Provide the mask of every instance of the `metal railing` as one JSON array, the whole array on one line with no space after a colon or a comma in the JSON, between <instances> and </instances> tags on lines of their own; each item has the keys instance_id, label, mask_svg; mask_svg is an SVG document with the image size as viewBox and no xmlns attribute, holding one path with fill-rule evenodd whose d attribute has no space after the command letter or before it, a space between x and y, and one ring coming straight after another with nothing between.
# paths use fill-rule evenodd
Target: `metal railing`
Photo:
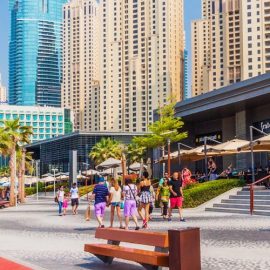
<instances>
[{"instance_id":1,"label":"metal railing","mask_svg":"<svg viewBox=\"0 0 270 270\"><path fill-rule=\"evenodd\" d=\"M248 185L250 188L250 214L253 215L254 209L254 186L263 182L269 179L270 179L270 175L268 175L263 178L253 183Z\"/></svg>"}]
</instances>

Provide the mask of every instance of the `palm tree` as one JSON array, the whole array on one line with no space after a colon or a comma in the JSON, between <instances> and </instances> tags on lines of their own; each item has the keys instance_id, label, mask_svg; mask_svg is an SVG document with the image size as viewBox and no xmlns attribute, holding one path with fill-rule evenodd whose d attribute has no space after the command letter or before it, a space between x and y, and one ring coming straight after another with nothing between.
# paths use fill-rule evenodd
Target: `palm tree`
<instances>
[{"instance_id":1,"label":"palm tree","mask_svg":"<svg viewBox=\"0 0 270 270\"><path fill-rule=\"evenodd\" d=\"M5 125L2 129L2 135L5 136L1 138L1 140L3 144L3 153L8 154L10 158L9 162L10 172L10 205L13 206L15 205L15 187L16 165L15 167L16 159L16 150L19 146L20 147L25 144L30 142L30 136L32 133L32 127L25 126L21 126L19 122L19 118L14 120L6 120L1 122ZM6 142L3 142L4 137L8 138Z\"/></svg>"},{"instance_id":2,"label":"palm tree","mask_svg":"<svg viewBox=\"0 0 270 270\"><path fill-rule=\"evenodd\" d=\"M32 155L30 152L26 152L26 149L24 148L18 147L18 148L16 151L16 162L18 174L19 190L19 198L21 202L24 202L25 200L25 184L24 179L25 175L25 171L29 171L31 174L33 170L32 161Z\"/></svg>"},{"instance_id":3,"label":"palm tree","mask_svg":"<svg viewBox=\"0 0 270 270\"><path fill-rule=\"evenodd\" d=\"M142 162L140 161L144 158L146 150L146 147L142 146L141 146L138 144L133 142L129 144L127 148L127 154L128 160L130 165L136 162Z\"/></svg>"},{"instance_id":4,"label":"palm tree","mask_svg":"<svg viewBox=\"0 0 270 270\"><path fill-rule=\"evenodd\" d=\"M109 158L121 159L123 150L123 146L118 142L110 138L102 138L92 149L92 150L89 154L89 156L94 162L97 165L101 163Z\"/></svg>"}]
</instances>

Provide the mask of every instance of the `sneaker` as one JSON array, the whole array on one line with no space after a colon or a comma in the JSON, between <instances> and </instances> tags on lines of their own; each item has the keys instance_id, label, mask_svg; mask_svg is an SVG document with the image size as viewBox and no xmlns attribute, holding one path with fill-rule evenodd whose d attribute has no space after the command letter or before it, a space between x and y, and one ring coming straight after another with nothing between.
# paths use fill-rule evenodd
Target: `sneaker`
<instances>
[{"instance_id":1,"label":"sneaker","mask_svg":"<svg viewBox=\"0 0 270 270\"><path fill-rule=\"evenodd\" d=\"M141 227L137 226L135 228L136 232L138 230L140 230L140 228Z\"/></svg>"},{"instance_id":2,"label":"sneaker","mask_svg":"<svg viewBox=\"0 0 270 270\"><path fill-rule=\"evenodd\" d=\"M180 222L186 222L186 221L183 217L182 219L181 217Z\"/></svg>"},{"instance_id":3,"label":"sneaker","mask_svg":"<svg viewBox=\"0 0 270 270\"><path fill-rule=\"evenodd\" d=\"M103 225L101 225L100 228L105 228L105 226Z\"/></svg>"},{"instance_id":4,"label":"sneaker","mask_svg":"<svg viewBox=\"0 0 270 270\"><path fill-rule=\"evenodd\" d=\"M168 221L171 222L173 220L170 218L168 218Z\"/></svg>"}]
</instances>

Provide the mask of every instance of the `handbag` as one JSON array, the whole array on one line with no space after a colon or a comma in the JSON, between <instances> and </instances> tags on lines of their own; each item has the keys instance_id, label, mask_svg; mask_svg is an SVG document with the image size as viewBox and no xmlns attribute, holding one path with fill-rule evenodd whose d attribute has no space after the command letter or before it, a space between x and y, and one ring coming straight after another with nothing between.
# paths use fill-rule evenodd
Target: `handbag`
<instances>
[{"instance_id":1,"label":"handbag","mask_svg":"<svg viewBox=\"0 0 270 270\"><path fill-rule=\"evenodd\" d=\"M136 205L138 208L139 204L139 200L137 200L135 195L132 190L130 186L128 185L129 188L132 194L134 199L136 201Z\"/></svg>"},{"instance_id":2,"label":"handbag","mask_svg":"<svg viewBox=\"0 0 270 270\"><path fill-rule=\"evenodd\" d=\"M120 205L120 209L124 209L124 201L121 201Z\"/></svg>"},{"instance_id":3,"label":"handbag","mask_svg":"<svg viewBox=\"0 0 270 270\"><path fill-rule=\"evenodd\" d=\"M59 202L57 195L54 199L55 204L56 203L60 203Z\"/></svg>"}]
</instances>

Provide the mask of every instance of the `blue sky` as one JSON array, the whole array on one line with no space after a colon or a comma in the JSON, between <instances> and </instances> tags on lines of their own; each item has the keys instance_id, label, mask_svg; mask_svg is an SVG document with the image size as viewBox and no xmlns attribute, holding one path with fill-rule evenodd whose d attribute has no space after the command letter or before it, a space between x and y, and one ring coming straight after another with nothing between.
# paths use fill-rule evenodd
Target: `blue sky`
<instances>
[{"instance_id":1,"label":"blue sky","mask_svg":"<svg viewBox=\"0 0 270 270\"><path fill-rule=\"evenodd\" d=\"M0 0L0 73L2 74L3 84L7 86L8 84L8 46L9 24L8 1L9 0ZM188 50L189 54L189 60L191 59L190 45L191 41L190 36L190 28L191 30L190 24L191 20L195 19L200 18L201 14L201 0L184 0L185 10L185 18L186 40L186 46ZM191 61L189 62L189 82L191 78ZM38 1L34 0L32 1Z\"/></svg>"}]
</instances>

